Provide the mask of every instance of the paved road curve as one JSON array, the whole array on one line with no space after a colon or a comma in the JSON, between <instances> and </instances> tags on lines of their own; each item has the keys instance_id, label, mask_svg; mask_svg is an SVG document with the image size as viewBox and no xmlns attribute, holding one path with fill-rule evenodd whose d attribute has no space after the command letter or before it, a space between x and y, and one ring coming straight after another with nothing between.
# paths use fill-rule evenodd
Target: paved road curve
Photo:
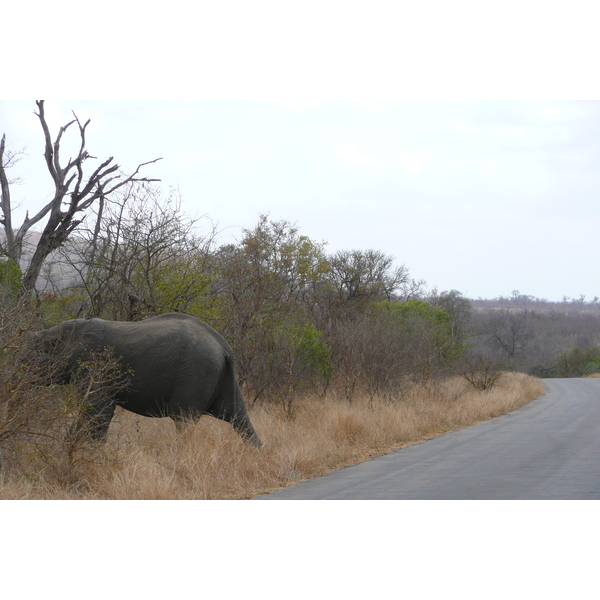
<instances>
[{"instance_id":1,"label":"paved road curve","mask_svg":"<svg viewBox=\"0 0 600 600\"><path fill-rule=\"evenodd\" d=\"M600 499L600 379L545 379L546 394L519 410L485 423L447 434L429 441L400 450L361 464L345 468L326 476L303 482L257 499L549 499Z\"/></svg>"}]
</instances>

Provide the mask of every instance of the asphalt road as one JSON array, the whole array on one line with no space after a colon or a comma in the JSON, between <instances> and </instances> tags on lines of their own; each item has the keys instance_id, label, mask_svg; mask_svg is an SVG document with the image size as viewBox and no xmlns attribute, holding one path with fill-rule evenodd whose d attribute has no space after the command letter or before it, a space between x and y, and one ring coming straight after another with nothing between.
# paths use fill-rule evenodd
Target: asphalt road
<instances>
[{"instance_id":1,"label":"asphalt road","mask_svg":"<svg viewBox=\"0 0 600 600\"><path fill-rule=\"evenodd\" d=\"M262 500L307 499L422 499L600 499L600 379L545 379L546 394L519 410L484 423L445 435L318 478L302 482L271 494L257 497Z\"/></svg>"}]
</instances>

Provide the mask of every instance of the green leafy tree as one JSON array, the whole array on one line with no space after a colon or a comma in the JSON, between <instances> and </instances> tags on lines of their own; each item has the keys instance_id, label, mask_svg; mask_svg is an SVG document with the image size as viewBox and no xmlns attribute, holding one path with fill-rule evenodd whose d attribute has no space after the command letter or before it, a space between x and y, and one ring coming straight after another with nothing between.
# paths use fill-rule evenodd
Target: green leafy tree
<instances>
[{"instance_id":1,"label":"green leafy tree","mask_svg":"<svg viewBox=\"0 0 600 600\"><path fill-rule=\"evenodd\" d=\"M314 392L320 387L326 387L333 370L330 347L322 340L322 333L309 323L302 325L298 324L281 328L277 333L281 370L279 392L285 413L289 417L293 416L293 402L298 393Z\"/></svg>"},{"instance_id":2,"label":"green leafy tree","mask_svg":"<svg viewBox=\"0 0 600 600\"><path fill-rule=\"evenodd\" d=\"M451 320L451 334L455 344L464 344L471 334L472 326L471 321L473 308L471 302L466 298L457 290L446 291L439 293L434 289L428 302L433 306L444 310L449 316Z\"/></svg>"},{"instance_id":3,"label":"green leafy tree","mask_svg":"<svg viewBox=\"0 0 600 600\"><path fill-rule=\"evenodd\" d=\"M416 299L411 299L406 302L391 302L387 301L373 304L373 310L383 318L388 326L400 330L406 335L410 335L413 344L420 355L423 368L427 365L427 370L449 368L452 363L460 358L466 346L461 340L457 340L454 334L453 321L448 312L427 302Z\"/></svg>"}]
</instances>

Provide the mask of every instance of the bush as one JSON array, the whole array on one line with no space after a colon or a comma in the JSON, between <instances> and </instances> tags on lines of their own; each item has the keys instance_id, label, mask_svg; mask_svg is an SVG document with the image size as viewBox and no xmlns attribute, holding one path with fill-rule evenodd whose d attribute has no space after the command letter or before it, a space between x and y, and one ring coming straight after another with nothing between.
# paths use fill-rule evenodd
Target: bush
<instances>
[{"instance_id":1,"label":"bush","mask_svg":"<svg viewBox=\"0 0 600 600\"><path fill-rule=\"evenodd\" d=\"M482 391L488 390L494 387L503 376L503 372L489 360L483 357L479 356L466 358L463 365L459 370L459 375L467 381L476 389Z\"/></svg>"},{"instance_id":2,"label":"bush","mask_svg":"<svg viewBox=\"0 0 600 600\"><path fill-rule=\"evenodd\" d=\"M413 346L415 365L419 365L418 369L428 375L435 371L446 370L453 366L461 357L466 347L463 343L457 340L453 334L453 325L451 317L446 311L427 302L416 299L412 299L405 302L394 302L386 301L373 304L373 311L378 317L383 319L387 326L401 332L405 341Z\"/></svg>"},{"instance_id":3,"label":"bush","mask_svg":"<svg viewBox=\"0 0 600 600\"><path fill-rule=\"evenodd\" d=\"M115 387L126 384L126 374L122 373L113 357L105 353L90 356L70 385L54 385L61 371L61 359L41 353L31 334L43 327L40 315L25 304L11 305L3 302L0 306L0 473L6 478L23 476L32 477L42 476L57 479L63 484L78 485L85 479L84 474L90 463L102 459L103 448L91 443L90 435L95 426L91 408L110 401Z\"/></svg>"},{"instance_id":4,"label":"bush","mask_svg":"<svg viewBox=\"0 0 600 600\"><path fill-rule=\"evenodd\" d=\"M561 377L581 377L600 372L600 348L596 347L588 347L586 348L574 347L569 350L558 355L557 360L556 376Z\"/></svg>"},{"instance_id":5,"label":"bush","mask_svg":"<svg viewBox=\"0 0 600 600\"><path fill-rule=\"evenodd\" d=\"M9 464L13 463L17 452L25 445L42 436L47 436L61 417L61 411L55 390L43 384L47 382L48 367L29 342L29 334L39 327L39 321L26 307L11 305L5 302L0 306L0 468L5 472Z\"/></svg>"}]
</instances>

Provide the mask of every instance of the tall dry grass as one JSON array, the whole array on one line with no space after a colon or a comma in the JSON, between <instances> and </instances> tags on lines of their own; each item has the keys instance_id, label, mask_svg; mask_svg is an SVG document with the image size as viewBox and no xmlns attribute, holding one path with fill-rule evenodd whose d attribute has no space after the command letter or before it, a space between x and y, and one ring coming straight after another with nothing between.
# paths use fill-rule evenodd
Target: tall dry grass
<instances>
[{"instance_id":1,"label":"tall dry grass","mask_svg":"<svg viewBox=\"0 0 600 600\"><path fill-rule=\"evenodd\" d=\"M206 417L178 433L170 420L145 418L120 410L111 425L107 445L82 448L77 452L58 453L54 458L25 457L31 462L19 477L0 475L0 498L103 499L234 499L249 498L392 450L495 417L516 409L544 393L541 381L522 374L507 374L492 390L478 391L461 379L456 378L411 388L399 402L375 401L370 407L367 397L349 403L331 398L305 398L297 402L293 420L285 415L279 406L265 404L252 410L251 418L264 442L262 450L246 446L228 424Z\"/></svg>"}]
</instances>

